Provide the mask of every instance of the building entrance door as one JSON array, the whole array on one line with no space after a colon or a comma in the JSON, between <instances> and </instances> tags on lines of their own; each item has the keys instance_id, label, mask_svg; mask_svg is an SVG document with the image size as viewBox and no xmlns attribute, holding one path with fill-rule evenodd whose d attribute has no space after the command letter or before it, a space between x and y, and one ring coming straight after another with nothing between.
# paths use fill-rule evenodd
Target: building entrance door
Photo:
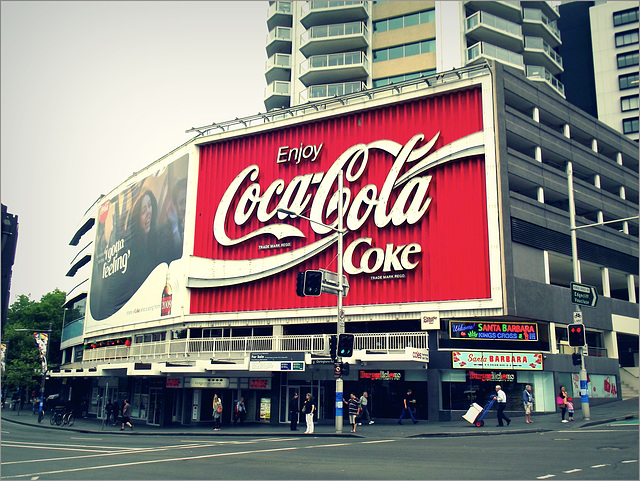
<instances>
[{"instance_id":1,"label":"building entrance door","mask_svg":"<svg viewBox=\"0 0 640 481\"><path fill-rule=\"evenodd\" d=\"M147 424L160 426L161 422L163 405L162 404L163 399L162 394L162 388L150 388L149 392L148 415L147 420Z\"/></svg>"}]
</instances>

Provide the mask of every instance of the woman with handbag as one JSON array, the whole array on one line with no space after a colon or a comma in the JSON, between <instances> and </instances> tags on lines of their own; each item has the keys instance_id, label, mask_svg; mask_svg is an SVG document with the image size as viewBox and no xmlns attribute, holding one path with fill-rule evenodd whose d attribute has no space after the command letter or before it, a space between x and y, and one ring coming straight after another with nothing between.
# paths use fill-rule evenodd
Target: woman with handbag
<instances>
[{"instance_id":1,"label":"woman with handbag","mask_svg":"<svg viewBox=\"0 0 640 481\"><path fill-rule=\"evenodd\" d=\"M221 430L221 421L222 413L223 409L221 400L216 393L214 394L213 403L213 416L215 424L214 431L217 431Z\"/></svg>"},{"instance_id":2,"label":"woman with handbag","mask_svg":"<svg viewBox=\"0 0 640 481\"><path fill-rule=\"evenodd\" d=\"M565 419L567 408L567 396L566 389L564 385L560 386L560 391L557 398L557 403L559 407L560 405L561 411L561 423L565 423L569 422Z\"/></svg>"}]
</instances>

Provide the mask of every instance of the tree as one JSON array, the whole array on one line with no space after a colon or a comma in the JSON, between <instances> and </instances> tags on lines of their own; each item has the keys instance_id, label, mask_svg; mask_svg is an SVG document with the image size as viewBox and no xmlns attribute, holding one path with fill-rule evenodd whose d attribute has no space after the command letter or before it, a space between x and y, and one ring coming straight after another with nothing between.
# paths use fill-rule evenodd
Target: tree
<instances>
[{"instance_id":1,"label":"tree","mask_svg":"<svg viewBox=\"0 0 640 481\"><path fill-rule=\"evenodd\" d=\"M63 305L67 294L57 289L42 296L40 301L33 301L26 295L20 295L17 299L9 308L7 314L7 322L2 336L3 342L7 344L6 361L6 371L4 375L3 390L20 388L29 393L34 390L38 390L42 372L40 357L33 333L48 330L51 324L51 331L49 341L48 368L58 365L61 360L60 341L63 319ZM16 329L27 329L31 332L16 331Z\"/></svg>"}]
</instances>

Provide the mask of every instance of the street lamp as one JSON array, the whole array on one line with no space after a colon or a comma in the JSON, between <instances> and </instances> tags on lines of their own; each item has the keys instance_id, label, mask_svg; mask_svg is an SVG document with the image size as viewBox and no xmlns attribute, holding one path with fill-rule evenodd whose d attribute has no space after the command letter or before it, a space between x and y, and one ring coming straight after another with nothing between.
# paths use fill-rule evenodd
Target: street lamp
<instances>
[{"instance_id":1,"label":"street lamp","mask_svg":"<svg viewBox=\"0 0 640 481\"><path fill-rule=\"evenodd\" d=\"M46 332L48 336L47 342L45 348L45 352L44 356L45 362L47 369L43 369L41 378L40 391L40 399L38 415L38 422L41 423L44 416L44 398L46 378L46 372L48 369L48 356L50 340L50 335L52 331L52 324L50 321L48 330L39 330L39 332ZM20 332L33 332L33 329L25 329L19 328L13 330Z\"/></svg>"},{"instance_id":2,"label":"street lamp","mask_svg":"<svg viewBox=\"0 0 640 481\"><path fill-rule=\"evenodd\" d=\"M278 208L277 212L283 213L295 217L300 217L334 231L338 233L338 239L337 248L338 252L337 269L338 284L337 305L337 339L339 339L341 334L345 332L345 325L343 309L343 237L344 233L343 222L343 172L341 169L338 178L338 227L336 228L302 215L283 208ZM336 393L335 402L335 430L337 434L342 433L343 427L343 417L342 413L343 405L343 382L342 377L337 377L335 388ZM341 357L337 356L337 362L341 362Z\"/></svg>"}]
</instances>

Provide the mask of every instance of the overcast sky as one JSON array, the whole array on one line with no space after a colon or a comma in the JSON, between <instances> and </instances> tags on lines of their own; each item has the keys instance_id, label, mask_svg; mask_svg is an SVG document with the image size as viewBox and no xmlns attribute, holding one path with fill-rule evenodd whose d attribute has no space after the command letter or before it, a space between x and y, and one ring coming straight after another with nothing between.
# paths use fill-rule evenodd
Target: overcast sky
<instances>
[{"instance_id":1,"label":"overcast sky","mask_svg":"<svg viewBox=\"0 0 640 481\"><path fill-rule=\"evenodd\" d=\"M10 304L22 293L36 300L56 288L69 292L79 280L64 276L77 250L68 245L84 213L101 194L106 194L130 176L194 136L184 133L186 129L266 111L263 104L266 31L267 1L221 1L66 2L1 1L1 199L11 213L18 216L19 228L17 251L13 272Z\"/></svg>"}]
</instances>

